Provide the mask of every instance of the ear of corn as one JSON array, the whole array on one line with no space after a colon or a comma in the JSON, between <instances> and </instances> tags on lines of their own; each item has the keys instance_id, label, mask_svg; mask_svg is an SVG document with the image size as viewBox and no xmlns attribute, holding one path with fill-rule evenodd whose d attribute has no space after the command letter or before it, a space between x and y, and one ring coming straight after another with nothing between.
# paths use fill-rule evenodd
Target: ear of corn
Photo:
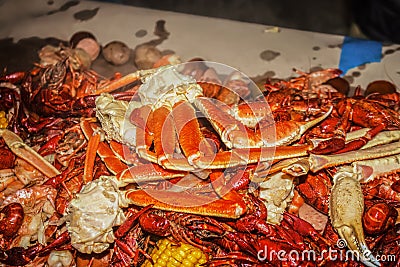
<instances>
[{"instance_id":1,"label":"ear of corn","mask_svg":"<svg viewBox=\"0 0 400 267\"><path fill-rule=\"evenodd\" d=\"M0 111L0 129L4 129L7 128L8 124L7 118L6 117L6 113L4 111Z\"/></svg>"},{"instance_id":2,"label":"ear of corn","mask_svg":"<svg viewBox=\"0 0 400 267\"><path fill-rule=\"evenodd\" d=\"M157 242L156 246L152 251L151 255L154 265L147 259L143 265L145 267L159 267L164 266L171 267L178 266L191 267L193 266L198 267L207 262L208 258L200 249L188 244L182 243L176 244L167 239L162 239Z\"/></svg>"}]
</instances>

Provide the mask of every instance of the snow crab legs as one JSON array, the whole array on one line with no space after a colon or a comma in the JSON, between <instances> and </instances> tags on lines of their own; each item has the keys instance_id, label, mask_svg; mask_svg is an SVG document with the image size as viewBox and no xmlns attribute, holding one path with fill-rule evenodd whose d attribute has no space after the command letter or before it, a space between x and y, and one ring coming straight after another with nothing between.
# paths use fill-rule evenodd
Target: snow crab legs
<instances>
[{"instance_id":1,"label":"snow crab legs","mask_svg":"<svg viewBox=\"0 0 400 267\"><path fill-rule=\"evenodd\" d=\"M307 144L288 148L283 146L290 144L299 139L306 130L324 120L331 112L332 108L322 116L308 122L298 122L292 121L274 122L268 110L268 104L264 102L264 107L251 111L245 119L249 120L248 116L253 116L255 128L247 127L248 122L244 123L225 111L228 108L221 103L209 98L203 97L203 91L201 87L193 78L179 73L176 68L171 66L153 70L153 79L147 71L143 77L144 82L137 92L141 101L128 104L119 102L108 95L100 95L96 101L96 114L109 139L114 139L133 146L139 156L149 161L160 165L167 169L187 171L194 171L198 169L218 169L241 165L291 157L305 156L310 148ZM199 110L207 119L228 150L215 152L200 130L199 120L196 114ZM129 116L129 123L126 115L117 119L113 110L124 107ZM118 117L123 115L120 111Z\"/></svg>"}]
</instances>

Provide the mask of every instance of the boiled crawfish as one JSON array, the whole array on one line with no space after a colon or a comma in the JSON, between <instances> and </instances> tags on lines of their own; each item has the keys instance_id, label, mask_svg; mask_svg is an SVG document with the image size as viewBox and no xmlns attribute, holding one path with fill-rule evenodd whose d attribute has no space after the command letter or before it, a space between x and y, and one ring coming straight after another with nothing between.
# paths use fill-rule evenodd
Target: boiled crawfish
<instances>
[{"instance_id":1,"label":"boiled crawfish","mask_svg":"<svg viewBox=\"0 0 400 267\"><path fill-rule=\"evenodd\" d=\"M69 65L68 59L52 65L38 68L25 79L22 84L21 92L23 100L31 110L42 116L55 116L59 117L80 116L91 116L93 112L95 96L90 94L97 86L98 78L94 73L86 71L75 71Z\"/></svg>"}]
</instances>

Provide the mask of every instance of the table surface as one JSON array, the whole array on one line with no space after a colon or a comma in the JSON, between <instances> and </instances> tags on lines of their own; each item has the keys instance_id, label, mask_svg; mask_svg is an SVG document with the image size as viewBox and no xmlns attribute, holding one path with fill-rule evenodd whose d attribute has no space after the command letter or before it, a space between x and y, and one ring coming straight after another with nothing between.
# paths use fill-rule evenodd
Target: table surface
<instances>
[{"instance_id":1,"label":"table surface","mask_svg":"<svg viewBox=\"0 0 400 267\"><path fill-rule=\"evenodd\" d=\"M172 50L184 61L197 57L226 64L238 69L251 77L263 75L279 78L286 78L294 75L293 68L306 71L322 68L338 68L340 60L344 36L317 33L242 22L162 11L108 3L87 1L43 0L31 0L28 5L25 0L2 0L0 6L0 38L3 42L12 40L14 44L33 37L41 39L52 37L63 40L69 40L74 33L80 31L90 31L95 35L100 44L104 45L111 41L118 40L123 42L133 49L138 45L158 38L154 33L156 22L164 19L166 28L170 35L157 47L161 50ZM390 44L383 44L380 62L368 63L357 66L346 72L344 77L354 86L360 85L364 88L371 81L382 79L389 80L399 86L400 79L400 45ZM0 55L0 61L13 55L7 50L1 50Z\"/></svg>"}]
</instances>

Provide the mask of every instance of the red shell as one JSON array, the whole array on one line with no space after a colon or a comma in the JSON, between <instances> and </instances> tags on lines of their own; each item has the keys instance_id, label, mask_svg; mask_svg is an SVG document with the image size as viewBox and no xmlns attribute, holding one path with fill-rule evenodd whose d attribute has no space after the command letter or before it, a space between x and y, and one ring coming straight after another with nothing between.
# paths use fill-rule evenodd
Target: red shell
<instances>
[{"instance_id":1,"label":"red shell","mask_svg":"<svg viewBox=\"0 0 400 267\"><path fill-rule=\"evenodd\" d=\"M22 205L19 203L11 203L4 207L3 208L0 212L1 215L2 213L2 220L0 220L0 234L1 234L5 237L12 237L17 233L23 222L24 217L24 213Z\"/></svg>"},{"instance_id":2,"label":"red shell","mask_svg":"<svg viewBox=\"0 0 400 267\"><path fill-rule=\"evenodd\" d=\"M365 232L369 234L378 234L382 233L395 224L398 214L398 212L394 208L383 202L375 203L366 210L363 217L363 223Z\"/></svg>"},{"instance_id":3,"label":"red shell","mask_svg":"<svg viewBox=\"0 0 400 267\"><path fill-rule=\"evenodd\" d=\"M170 224L168 220L162 216L161 216L150 211L143 214L139 217L139 222L141 226L145 231L161 236L168 236L169 234L168 229L169 231Z\"/></svg>"},{"instance_id":4,"label":"red shell","mask_svg":"<svg viewBox=\"0 0 400 267\"><path fill-rule=\"evenodd\" d=\"M3 169L14 168L15 156L10 150L4 148L0 148L0 170Z\"/></svg>"}]
</instances>

